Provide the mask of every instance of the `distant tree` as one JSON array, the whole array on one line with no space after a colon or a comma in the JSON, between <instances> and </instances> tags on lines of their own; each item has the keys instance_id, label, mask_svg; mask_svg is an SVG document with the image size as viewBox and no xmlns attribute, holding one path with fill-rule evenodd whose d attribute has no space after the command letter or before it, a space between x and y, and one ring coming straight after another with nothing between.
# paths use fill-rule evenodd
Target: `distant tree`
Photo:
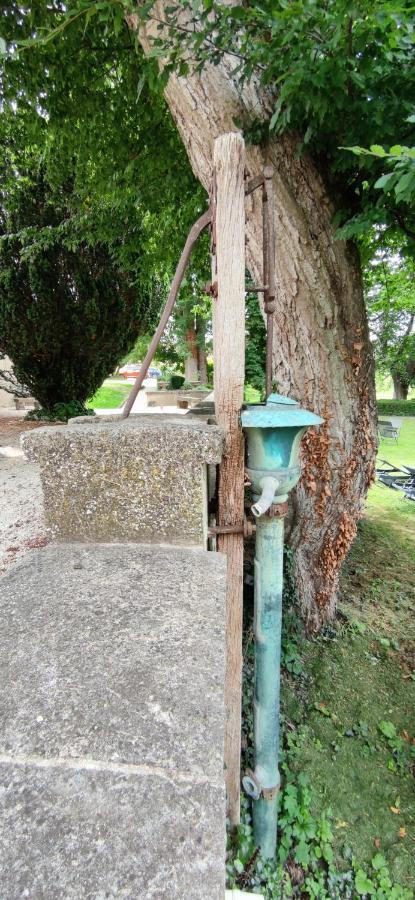
<instances>
[{"instance_id":1,"label":"distant tree","mask_svg":"<svg viewBox=\"0 0 415 900\"><path fill-rule=\"evenodd\" d=\"M413 257L402 254L399 250L396 240L386 239L380 234L380 244L365 267L365 296L377 367L380 372L390 374L393 381L395 399L406 399L410 385L415 384L415 265Z\"/></svg>"},{"instance_id":2,"label":"distant tree","mask_svg":"<svg viewBox=\"0 0 415 900\"><path fill-rule=\"evenodd\" d=\"M246 334L245 357L245 381L263 394L265 390L265 369L266 347L266 331L264 321L259 304L257 296L251 293L246 296Z\"/></svg>"}]
</instances>

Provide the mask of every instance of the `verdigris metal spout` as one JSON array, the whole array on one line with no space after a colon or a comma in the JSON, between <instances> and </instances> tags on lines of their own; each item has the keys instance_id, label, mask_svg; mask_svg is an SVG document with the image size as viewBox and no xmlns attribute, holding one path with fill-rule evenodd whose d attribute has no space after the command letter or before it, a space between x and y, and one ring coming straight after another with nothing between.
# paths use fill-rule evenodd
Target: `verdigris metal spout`
<instances>
[{"instance_id":1,"label":"verdigris metal spout","mask_svg":"<svg viewBox=\"0 0 415 900\"><path fill-rule=\"evenodd\" d=\"M254 516L257 517L264 515L271 506L274 500L275 494L279 485L279 480L271 476L266 476L259 481L259 486L262 492L260 498L251 506L251 510Z\"/></svg>"}]
</instances>

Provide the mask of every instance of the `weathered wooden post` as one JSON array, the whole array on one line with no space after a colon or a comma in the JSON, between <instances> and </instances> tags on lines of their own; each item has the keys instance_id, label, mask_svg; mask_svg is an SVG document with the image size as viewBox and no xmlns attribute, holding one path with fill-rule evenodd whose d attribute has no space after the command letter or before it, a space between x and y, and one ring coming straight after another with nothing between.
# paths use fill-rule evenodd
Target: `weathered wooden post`
<instances>
[{"instance_id":1,"label":"weathered wooden post","mask_svg":"<svg viewBox=\"0 0 415 900\"><path fill-rule=\"evenodd\" d=\"M243 401L245 354L245 239L244 186L245 150L243 137L237 133L227 133L216 139L214 146L214 169L212 207L212 280L214 284L213 320L214 376L214 392L217 423L226 430L225 452L219 469L218 506L218 526L242 526L244 517L244 445L240 417ZM225 775L228 799L228 814L232 825L238 824L240 817L240 746L241 724L243 577L243 532L218 535L218 549L227 555L228 562L225 697L226 715L225 734Z\"/></svg>"}]
</instances>

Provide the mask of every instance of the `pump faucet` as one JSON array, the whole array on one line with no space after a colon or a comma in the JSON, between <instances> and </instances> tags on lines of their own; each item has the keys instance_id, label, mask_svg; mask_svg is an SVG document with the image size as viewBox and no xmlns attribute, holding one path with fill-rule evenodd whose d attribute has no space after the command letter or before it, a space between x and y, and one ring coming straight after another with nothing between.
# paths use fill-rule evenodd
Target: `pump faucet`
<instances>
[{"instance_id":1,"label":"pump faucet","mask_svg":"<svg viewBox=\"0 0 415 900\"><path fill-rule=\"evenodd\" d=\"M265 514L269 509L274 501L274 497L280 483L278 479L272 476L265 476L260 480L258 485L261 490L261 494L258 500L251 506L251 510L254 516L258 517Z\"/></svg>"}]
</instances>

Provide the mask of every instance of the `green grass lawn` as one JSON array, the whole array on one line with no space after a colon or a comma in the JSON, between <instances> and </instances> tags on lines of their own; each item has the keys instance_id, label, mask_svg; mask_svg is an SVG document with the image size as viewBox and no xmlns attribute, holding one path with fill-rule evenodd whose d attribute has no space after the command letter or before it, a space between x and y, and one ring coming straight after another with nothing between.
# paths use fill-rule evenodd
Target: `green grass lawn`
<instances>
[{"instance_id":1,"label":"green grass lawn","mask_svg":"<svg viewBox=\"0 0 415 900\"><path fill-rule=\"evenodd\" d=\"M341 580L341 598L338 620L318 638L302 643L303 675L298 678L285 676L283 691L283 714L297 729L296 771L307 774L312 787L315 815L330 808L333 817L336 857L340 869L348 867L348 847L360 864L367 865L378 850L386 857L393 878L407 888L415 890L415 571L415 503L403 499L401 494L377 483L370 489L364 517L359 525L357 538L344 567ZM415 465L415 418L405 420L398 443L382 441L378 454L393 463ZM397 737L390 742L382 732L383 722L392 723Z\"/></svg>"},{"instance_id":2,"label":"green grass lawn","mask_svg":"<svg viewBox=\"0 0 415 900\"><path fill-rule=\"evenodd\" d=\"M106 409L117 408L124 403L130 392L132 385L130 384L118 384L110 385L105 383L86 404L89 408L98 409Z\"/></svg>"}]
</instances>

